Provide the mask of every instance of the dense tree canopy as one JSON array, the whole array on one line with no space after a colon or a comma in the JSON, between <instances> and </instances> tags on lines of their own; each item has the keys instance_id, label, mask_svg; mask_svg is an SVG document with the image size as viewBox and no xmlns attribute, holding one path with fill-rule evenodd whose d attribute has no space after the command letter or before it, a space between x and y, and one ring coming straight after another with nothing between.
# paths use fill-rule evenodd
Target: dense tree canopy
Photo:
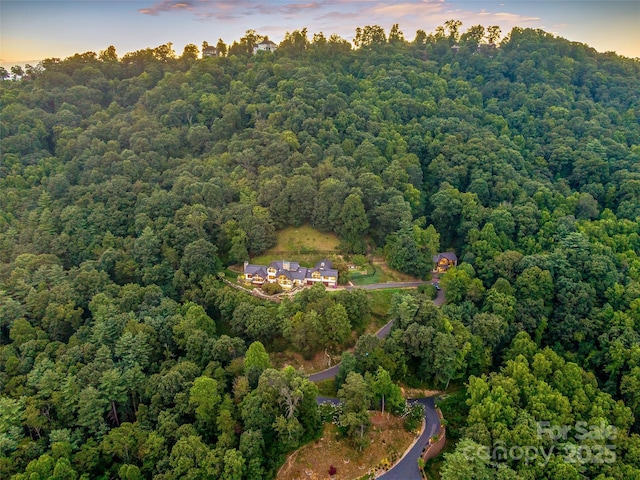
<instances>
[{"instance_id":1,"label":"dense tree canopy","mask_svg":"<svg viewBox=\"0 0 640 480\"><path fill-rule=\"evenodd\" d=\"M307 224L339 236L343 253L385 255L388 266L427 279L435 252L454 250L461 261L440 280L448 303L439 309L424 295L404 292L393 297L390 310L395 325L387 340L364 334L344 358L337 385L346 406L339 419L342 430L361 447L366 445L367 408L401 410L395 381L438 388L468 384L469 414L463 440L445 462L442 478L459 478L462 473L484 478L637 478L640 465L640 63L536 30L515 28L501 40L497 26L464 28L454 19L429 34L420 30L410 42L396 24L388 34L378 25L357 28L353 46L341 37L295 29L274 53L251 53L263 36L252 30L228 47L220 39L217 58L198 58L198 47L188 44L179 57L170 43L118 56L114 47L0 72L0 478L272 478L288 453L321 433L315 386L293 369L272 369L268 353L285 347L310 356L321 350L340 352L368 325L372 309L364 291L330 293L316 286L279 305L258 301L221 283L218 272L275 246L277 228ZM616 465L566 465L557 457L543 467L515 461L498 468L463 452L493 444L546 446L531 430L537 420L566 424L603 421L619 428Z\"/></svg>"}]
</instances>

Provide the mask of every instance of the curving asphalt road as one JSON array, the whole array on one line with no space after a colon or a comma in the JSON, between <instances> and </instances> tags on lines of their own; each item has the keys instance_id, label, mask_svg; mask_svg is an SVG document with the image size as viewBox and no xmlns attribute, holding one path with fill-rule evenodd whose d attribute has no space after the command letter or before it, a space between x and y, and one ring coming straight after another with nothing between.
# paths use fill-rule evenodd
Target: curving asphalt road
<instances>
[{"instance_id":1,"label":"curving asphalt road","mask_svg":"<svg viewBox=\"0 0 640 480\"><path fill-rule=\"evenodd\" d=\"M418 466L418 460L429 439L440 431L440 419L435 408L434 398L430 397L409 400L423 405L425 413L425 425L423 431L410 448L394 466L378 478L384 480L422 480L422 476ZM309 375L310 381L317 382L335 377L339 370L341 364L340 363L328 369ZM398 285L415 287L427 282L412 282L408 283L399 283L377 284L360 287L370 290L385 288L399 288ZM389 333L393 324L393 319L376 332L377 338L385 338ZM326 403L339 404L339 399L319 395L316 399L318 404ZM444 291L440 288L434 301L434 305L441 306L445 300Z\"/></svg>"},{"instance_id":2,"label":"curving asphalt road","mask_svg":"<svg viewBox=\"0 0 640 480\"><path fill-rule=\"evenodd\" d=\"M340 400L336 398L332 397L320 396L316 396L316 401L318 405L329 403L329 404L338 405L340 404Z\"/></svg>"},{"instance_id":3,"label":"curving asphalt road","mask_svg":"<svg viewBox=\"0 0 640 480\"><path fill-rule=\"evenodd\" d=\"M309 375L309 379L313 382L318 382L333 378L339 373L340 362L332 367ZM356 287L359 288L374 287L372 288L368 288L370 290L389 288L399 288L398 285L406 287L415 287L429 282L406 282L402 283L396 282L395 283L375 284L362 287ZM375 335L379 338L384 338L388 336L393 325L393 320L391 320L377 331ZM444 290L440 289L437 293L437 297L434 300L434 305L439 306L445 302Z\"/></svg>"},{"instance_id":4,"label":"curving asphalt road","mask_svg":"<svg viewBox=\"0 0 640 480\"><path fill-rule=\"evenodd\" d=\"M386 472L377 478L384 480L422 480L421 472L418 467L418 460L422 453L430 438L440 431L440 418L435 408L434 397L428 397L426 398L413 399L407 400L411 403L418 403L424 406L425 418L424 428L418 438L414 440L411 446L399 461ZM316 401L318 405L329 403L335 405L340 405L340 400L336 398L323 396L317 396Z\"/></svg>"},{"instance_id":5,"label":"curving asphalt road","mask_svg":"<svg viewBox=\"0 0 640 480\"><path fill-rule=\"evenodd\" d=\"M327 369L309 375L308 378L313 382L317 382L333 378L336 376L339 370L341 363L340 361L339 363ZM387 336L391 329L393 324L393 320L391 320L377 331L375 335L379 338L383 338Z\"/></svg>"},{"instance_id":6,"label":"curving asphalt road","mask_svg":"<svg viewBox=\"0 0 640 480\"><path fill-rule=\"evenodd\" d=\"M429 439L439 432L440 428L440 420L436 410L433 397L411 400L421 404L425 407L425 427L421 434L412 446L396 464L389 470L377 478L383 480L422 480L422 476L418 466L418 460L421 455L424 448L427 444Z\"/></svg>"}]
</instances>

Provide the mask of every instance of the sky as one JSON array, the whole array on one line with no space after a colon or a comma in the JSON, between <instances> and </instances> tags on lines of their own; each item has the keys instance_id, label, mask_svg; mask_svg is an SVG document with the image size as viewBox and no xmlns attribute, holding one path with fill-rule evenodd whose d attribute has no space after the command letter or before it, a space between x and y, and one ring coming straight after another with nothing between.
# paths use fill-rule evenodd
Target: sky
<instances>
[{"instance_id":1,"label":"sky","mask_svg":"<svg viewBox=\"0 0 640 480\"><path fill-rule=\"evenodd\" d=\"M0 65L8 69L12 65L36 64L44 58L63 58L90 51L98 53L112 44L120 57L128 52L155 47L171 42L178 56L186 44L192 43L201 48L203 40L214 45L220 37L228 44L240 39L248 29L253 29L277 42L282 40L286 32L307 28L311 39L313 33L322 32L328 37L335 33L349 40L353 39L356 27L379 25L387 31L397 22L406 39L412 40L418 28L430 33L450 18L462 21L461 33L473 25L499 25L504 35L514 27L538 28L573 41L585 43L601 52L610 51L632 58L640 58L640 0L402 0L398 1L380 0L58 0L0 0Z\"/></svg>"}]
</instances>

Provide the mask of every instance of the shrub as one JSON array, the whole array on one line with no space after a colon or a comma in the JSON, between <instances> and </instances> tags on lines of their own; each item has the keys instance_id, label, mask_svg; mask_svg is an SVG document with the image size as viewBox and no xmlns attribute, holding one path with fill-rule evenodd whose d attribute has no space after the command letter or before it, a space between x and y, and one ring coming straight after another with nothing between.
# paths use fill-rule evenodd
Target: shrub
<instances>
[{"instance_id":1,"label":"shrub","mask_svg":"<svg viewBox=\"0 0 640 480\"><path fill-rule=\"evenodd\" d=\"M262 287L262 289L266 294L270 295L274 295L282 292L283 288L277 283L270 283L266 282Z\"/></svg>"},{"instance_id":2,"label":"shrub","mask_svg":"<svg viewBox=\"0 0 640 480\"><path fill-rule=\"evenodd\" d=\"M365 256L361 254L358 254L354 255L352 260L355 265L359 267L362 267L367 264L367 260Z\"/></svg>"},{"instance_id":3,"label":"shrub","mask_svg":"<svg viewBox=\"0 0 640 480\"><path fill-rule=\"evenodd\" d=\"M407 403L405 407L405 411L403 415L404 419L404 426L407 431L412 432L416 431L420 426L422 422L424 415L424 406L418 403L409 404Z\"/></svg>"},{"instance_id":4,"label":"shrub","mask_svg":"<svg viewBox=\"0 0 640 480\"><path fill-rule=\"evenodd\" d=\"M430 284L423 284L418 287L418 292L425 295L428 299L434 300L437 296L437 290L434 285Z\"/></svg>"}]
</instances>

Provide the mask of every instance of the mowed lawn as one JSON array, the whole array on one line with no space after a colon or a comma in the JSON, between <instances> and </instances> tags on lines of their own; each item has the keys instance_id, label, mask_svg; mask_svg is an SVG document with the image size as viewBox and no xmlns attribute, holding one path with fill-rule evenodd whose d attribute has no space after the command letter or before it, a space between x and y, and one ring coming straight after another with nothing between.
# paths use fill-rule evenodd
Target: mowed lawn
<instances>
[{"instance_id":1,"label":"mowed lawn","mask_svg":"<svg viewBox=\"0 0 640 480\"><path fill-rule=\"evenodd\" d=\"M312 264L325 256L338 253L339 238L333 233L328 233L322 232L307 225L297 227L288 227L277 232L277 245L251 260L253 264L268 264L272 261L277 260L283 260L285 256L287 260L297 261L303 264Z\"/></svg>"}]
</instances>

